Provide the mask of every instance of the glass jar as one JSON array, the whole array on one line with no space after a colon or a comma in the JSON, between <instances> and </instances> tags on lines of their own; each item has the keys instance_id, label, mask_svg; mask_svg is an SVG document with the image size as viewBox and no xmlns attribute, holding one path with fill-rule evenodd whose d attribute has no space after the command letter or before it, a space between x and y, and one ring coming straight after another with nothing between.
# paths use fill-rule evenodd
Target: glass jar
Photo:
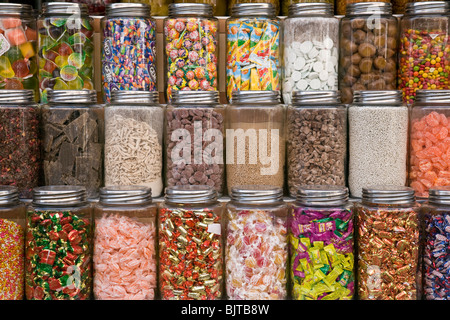
<instances>
[{"instance_id":1,"label":"glass jar","mask_svg":"<svg viewBox=\"0 0 450 320\"><path fill-rule=\"evenodd\" d=\"M169 5L169 16L164 19L165 72L165 86L167 97L167 101L170 102L175 91L214 91L218 90L218 64L217 60L218 54L218 19L212 15L212 6L208 4L198 3L175 3Z\"/></svg>"},{"instance_id":2,"label":"glass jar","mask_svg":"<svg viewBox=\"0 0 450 320\"><path fill-rule=\"evenodd\" d=\"M345 186L323 185L303 185L298 187L297 198L293 205L288 218L290 243L290 251L292 291L292 297L296 300L351 300L354 295L355 286L354 263L353 216L352 205L348 200L348 190Z\"/></svg>"},{"instance_id":3,"label":"glass jar","mask_svg":"<svg viewBox=\"0 0 450 320\"><path fill-rule=\"evenodd\" d=\"M165 138L166 154L165 161L166 187L180 185L207 185L213 187L220 197L222 195L225 183L224 164L225 108L219 104L219 95L217 91L175 91L173 96L172 103L167 106L165 113Z\"/></svg>"},{"instance_id":4,"label":"glass jar","mask_svg":"<svg viewBox=\"0 0 450 320\"><path fill-rule=\"evenodd\" d=\"M48 97L50 102L42 107L43 153L44 160L43 165L45 185L70 185L85 186L89 198L97 198L99 189L103 184L103 159L104 137L104 107L96 104L96 91L90 90L82 90L56 91L50 90Z\"/></svg>"},{"instance_id":5,"label":"glass jar","mask_svg":"<svg viewBox=\"0 0 450 320\"><path fill-rule=\"evenodd\" d=\"M333 6L328 3L297 3L290 6L289 16L283 21L284 56L283 97L283 102L287 104L291 103L292 91L326 90L338 90L338 72L339 20L333 16Z\"/></svg>"},{"instance_id":6,"label":"glass jar","mask_svg":"<svg viewBox=\"0 0 450 320\"><path fill-rule=\"evenodd\" d=\"M222 206L217 200L217 195L214 189L205 185L186 185L182 186L166 187L165 200L160 206L158 219L159 245L159 288L162 300L216 300L221 299L223 291L223 251L222 230L223 226L222 219Z\"/></svg>"},{"instance_id":7,"label":"glass jar","mask_svg":"<svg viewBox=\"0 0 450 320\"><path fill-rule=\"evenodd\" d=\"M419 282L420 278L418 253L419 249L419 233L418 204L415 199L414 190L408 187L384 186L368 186L363 189L361 201L355 204L357 248L358 256L357 276L358 282L358 299L363 300L417 300L419 296Z\"/></svg>"},{"instance_id":8,"label":"glass jar","mask_svg":"<svg viewBox=\"0 0 450 320\"><path fill-rule=\"evenodd\" d=\"M47 94L49 89L56 90L79 90L83 89L90 90L94 90L94 79L93 75L94 61L94 34L93 19L88 16L88 8L86 4L82 4L61 2L44 2L42 5L42 12L38 19L39 76L40 100L41 103L47 103Z\"/></svg>"},{"instance_id":9,"label":"glass jar","mask_svg":"<svg viewBox=\"0 0 450 320\"><path fill-rule=\"evenodd\" d=\"M174 0L174 3L203 3L212 5L213 9L213 15L216 16L226 16L227 8L227 0L194 0L196 1L188 0Z\"/></svg>"},{"instance_id":10,"label":"glass jar","mask_svg":"<svg viewBox=\"0 0 450 320\"><path fill-rule=\"evenodd\" d=\"M40 131L40 110L38 106L35 102L34 90L0 90L0 185L15 185L19 190L19 198L31 198L31 192L34 187L40 185L42 178L41 142Z\"/></svg>"},{"instance_id":11,"label":"glass jar","mask_svg":"<svg viewBox=\"0 0 450 320\"><path fill-rule=\"evenodd\" d=\"M152 202L152 192L150 188L138 186L123 186L101 188L98 204L94 208L95 227L93 245L93 267L95 271L93 282L93 292L96 300L154 300L157 283L156 277L157 273L156 256L156 227L157 205Z\"/></svg>"},{"instance_id":12,"label":"glass jar","mask_svg":"<svg viewBox=\"0 0 450 320\"><path fill-rule=\"evenodd\" d=\"M26 206L19 202L19 194L18 189L14 186L6 186L0 185L0 278L0 300L24 300L24 289L25 269L24 265L25 239L25 230Z\"/></svg>"},{"instance_id":13,"label":"glass jar","mask_svg":"<svg viewBox=\"0 0 450 320\"><path fill-rule=\"evenodd\" d=\"M433 2L420 2L408 3L406 7L406 14L400 19L399 69L398 88L403 91L403 98L405 103L412 104L414 103L417 90L446 90L450 89L450 18L449 14L450 10L450 2L446 1L435 1Z\"/></svg>"},{"instance_id":14,"label":"glass jar","mask_svg":"<svg viewBox=\"0 0 450 320\"><path fill-rule=\"evenodd\" d=\"M355 91L353 102L348 109L349 143L349 163L348 184L352 197L361 197L363 187L370 185L389 185L404 186L407 182L407 162L408 140L409 111L406 105L402 104L401 92L396 90L390 91Z\"/></svg>"},{"instance_id":15,"label":"glass jar","mask_svg":"<svg viewBox=\"0 0 450 320\"><path fill-rule=\"evenodd\" d=\"M237 4L257 3L264 3L271 4L275 10L274 15L279 15L280 11L280 0L232 0L227 0L228 4L228 14L232 13L233 9L233 7Z\"/></svg>"},{"instance_id":16,"label":"glass jar","mask_svg":"<svg viewBox=\"0 0 450 320\"><path fill-rule=\"evenodd\" d=\"M421 208L421 227L423 245L423 249L421 250L423 267L422 265L423 275L422 292L424 300L450 300L450 287L448 286L449 272L448 264L449 258L448 242L450 241L450 187L448 186L430 188L428 201Z\"/></svg>"},{"instance_id":17,"label":"glass jar","mask_svg":"<svg viewBox=\"0 0 450 320\"><path fill-rule=\"evenodd\" d=\"M125 3L141 3L148 4L151 8L151 15L154 16L167 16L169 11L169 4L173 3L173 1L171 0L123 0L120 2Z\"/></svg>"},{"instance_id":18,"label":"glass jar","mask_svg":"<svg viewBox=\"0 0 450 320\"><path fill-rule=\"evenodd\" d=\"M228 193L230 194L233 187L241 185L269 185L282 188L284 184L285 150L285 108L280 102L280 91L235 91L232 98L234 102L226 107L226 174Z\"/></svg>"},{"instance_id":19,"label":"glass jar","mask_svg":"<svg viewBox=\"0 0 450 320\"><path fill-rule=\"evenodd\" d=\"M337 15L346 15L348 5L355 3L366 2L382 2L389 3L392 1L390 0L335 0L336 4L335 6Z\"/></svg>"},{"instance_id":20,"label":"glass jar","mask_svg":"<svg viewBox=\"0 0 450 320\"><path fill-rule=\"evenodd\" d=\"M103 100L108 103L111 98L111 91L118 90L157 91L156 52L156 23L154 19L150 17L150 7L146 4L134 3L130 4L116 3L107 6L106 15L101 21L103 33L102 64L102 82Z\"/></svg>"},{"instance_id":21,"label":"glass jar","mask_svg":"<svg viewBox=\"0 0 450 320\"><path fill-rule=\"evenodd\" d=\"M287 149L287 181L289 194L295 198L297 190L300 185L346 185L347 145L347 108L340 103L339 91L294 91L292 104L287 107L286 139Z\"/></svg>"},{"instance_id":22,"label":"glass jar","mask_svg":"<svg viewBox=\"0 0 450 320\"><path fill-rule=\"evenodd\" d=\"M92 234L93 230L92 215L92 207L86 202L86 192L84 187L74 186L45 186L34 188L33 199L27 210L26 257L26 274L25 291L27 300L90 300L92 281Z\"/></svg>"},{"instance_id":23,"label":"glass jar","mask_svg":"<svg viewBox=\"0 0 450 320\"><path fill-rule=\"evenodd\" d=\"M34 91L34 98L37 103L39 100L39 85L37 67L37 31L36 20L33 16L33 9L29 4L0 3L0 89L13 90L30 89Z\"/></svg>"},{"instance_id":24,"label":"glass jar","mask_svg":"<svg viewBox=\"0 0 450 320\"><path fill-rule=\"evenodd\" d=\"M274 7L269 3L247 3L243 4L236 4L231 11L231 15L226 24L227 40L226 77L227 97L230 102L234 91L246 91L250 90L263 91L281 90L281 70L282 72L280 45L281 29L281 21L276 17Z\"/></svg>"},{"instance_id":25,"label":"glass jar","mask_svg":"<svg viewBox=\"0 0 450 320\"><path fill-rule=\"evenodd\" d=\"M159 197L163 191L163 180L162 176L163 166L163 142L164 120L164 109L159 103L159 93L155 91L117 91L112 91L111 103L105 107L105 129L104 172L105 186L136 185L150 187L154 197Z\"/></svg>"},{"instance_id":26,"label":"glass jar","mask_svg":"<svg viewBox=\"0 0 450 320\"><path fill-rule=\"evenodd\" d=\"M328 3L332 5L333 5L332 14L334 14L334 0L282 0L281 7L281 16L288 16L289 12L289 8L292 4L301 3Z\"/></svg>"},{"instance_id":27,"label":"glass jar","mask_svg":"<svg viewBox=\"0 0 450 320\"><path fill-rule=\"evenodd\" d=\"M427 198L429 188L439 186L450 185L450 174L448 170L450 163L450 159L446 151L450 144L447 125L448 126L450 119L450 113L448 109L450 102L450 90L418 90L415 102L410 113L409 178L409 184L416 192L417 198Z\"/></svg>"},{"instance_id":28,"label":"glass jar","mask_svg":"<svg viewBox=\"0 0 450 320\"><path fill-rule=\"evenodd\" d=\"M287 276L288 254L287 219L288 206L283 200L283 189L278 187L249 185L232 188L231 201L226 204L226 233L225 258L226 263L225 272L227 296L228 300L283 300L287 298Z\"/></svg>"},{"instance_id":29,"label":"glass jar","mask_svg":"<svg viewBox=\"0 0 450 320\"><path fill-rule=\"evenodd\" d=\"M352 103L354 91L369 90L373 91L382 90L395 90L397 86L397 53L398 43L397 39L398 25L396 17L392 16L392 7L390 3L368 2L349 4L346 16L340 21L340 45L339 86L343 103L347 104Z\"/></svg>"}]
</instances>

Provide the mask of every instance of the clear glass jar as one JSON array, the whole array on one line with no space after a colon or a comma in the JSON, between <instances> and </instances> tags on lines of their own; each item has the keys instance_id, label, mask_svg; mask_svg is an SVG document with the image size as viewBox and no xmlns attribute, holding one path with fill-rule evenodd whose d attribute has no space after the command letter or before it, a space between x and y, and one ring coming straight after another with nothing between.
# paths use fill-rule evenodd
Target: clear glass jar
<instances>
[{"instance_id":1,"label":"clear glass jar","mask_svg":"<svg viewBox=\"0 0 450 320\"><path fill-rule=\"evenodd\" d=\"M173 3L173 1L171 0L123 0L120 2L125 3L144 3L150 5L151 9L151 15L154 16L167 16L169 11L169 4Z\"/></svg>"},{"instance_id":2,"label":"clear glass jar","mask_svg":"<svg viewBox=\"0 0 450 320\"><path fill-rule=\"evenodd\" d=\"M24 300L24 292L25 269L24 264L26 216L26 206L19 201L19 194L18 189L14 186L5 186L1 185L0 188L0 277L0 300Z\"/></svg>"},{"instance_id":3,"label":"clear glass jar","mask_svg":"<svg viewBox=\"0 0 450 320\"><path fill-rule=\"evenodd\" d=\"M426 300L450 300L450 288L448 285L448 276L449 270L448 265L449 258L448 243L450 240L450 187L448 186L430 188L428 201L423 204L421 208L421 220L422 244L423 248L421 248L423 277L422 288L423 298Z\"/></svg>"},{"instance_id":4,"label":"clear glass jar","mask_svg":"<svg viewBox=\"0 0 450 320\"><path fill-rule=\"evenodd\" d=\"M382 90L395 90L397 86L397 71L398 25L397 18L392 15L392 8L391 3L371 2L349 4L346 16L340 21L340 39L339 88L341 92L342 102L346 104L352 103L354 91L369 90L373 91Z\"/></svg>"},{"instance_id":5,"label":"clear glass jar","mask_svg":"<svg viewBox=\"0 0 450 320\"><path fill-rule=\"evenodd\" d=\"M281 30L281 21L276 17L274 7L269 3L245 3L233 5L230 18L227 19L226 26L227 37L226 76L227 97L230 102L234 91L246 91L250 90L263 91L281 90L281 80L282 65L280 44Z\"/></svg>"},{"instance_id":6,"label":"clear glass jar","mask_svg":"<svg viewBox=\"0 0 450 320\"><path fill-rule=\"evenodd\" d=\"M435 1L433 2L420 2L408 3L406 7L406 14L400 19L399 69L398 88L403 91L403 98L405 103L412 104L414 103L417 90L446 90L450 89L450 17L448 13L450 12L450 3L447 1Z\"/></svg>"},{"instance_id":7,"label":"clear glass jar","mask_svg":"<svg viewBox=\"0 0 450 320\"><path fill-rule=\"evenodd\" d=\"M196 1L188 0L174 0L174 3L203 3L212 5L213 9L213 15L216 16L226 16L227 8L227 0L194 0Z\"/></svg>"},{"instance_id":8,"label":"clear glass jar","mask_svg":"<svg viewBox=\"0 0 450 320\"><path fill-rule=\"evenodd\" d=\"M418 90L415 102L410 113L409 162L409 184L416 192L417 198L427 198L429 188L433 187L450 185L450 174L448 170L450 163L450 159L446 151L450 145L450 141L447 127L450 120L450 114L448 107L450 100L450 90Z\"/></svg>"},{"instance_id":9,"label":"clear glass jar","mask_svg":"<svg viewBox=\"0 0 450 320\"><path fill-rule=\"evenodd\" d=\"M269 185L282 188L284 184L285 158L285 108L280 102L280 91L235 91L232 98L234 102L226 107L226 174L228 193L230 194L232 188L241 185Z\"/></svg>"},{"instance_id":10,"label":"clear glass jar","mask_svg":"<svg viewBox=\"0 0 450 320\"><path fill-rule=\"evenodd\" d=\"M44 2L42 5L42 12L38 19L39 78L40 98L40 103L47 103L47 94L49 89L56 90L94 90L94 34L93 19L89 17L87 4L83 4L60 2Z\"/></svg>"},{"instance_id":11,"label":"clear glass jar","mask_svg":"<svg viewBox=\"0 0 450 320\"><path fill-rule=\"evenodd\" d=\"M392 1L390 0L335 0L336 4L335 6L337 15L346 15L348 5L355 3L366 2L382 2L389 3Z\"/></svg>"},{"instance_id":12,"label":"clear glass jar","mask_svg":"<svg viewBox=\"0 0 450 320\"><path fill-rule=\"evenodd\" d=\"M407 182L407 156L408 146L409 112L408 107L402 103L401 92L397 90L390 91L355 91L353 102L348 109L349 143L349 159L348 184L352 197L361 197L363 187L370 185L388 185L405 186Z\"/></svg>"},{"instance_id":13,"label":"clear glass jar","mask_svg":"<svg viewBox=\"0 0 450 320\"><path fill-rule=\"evenodd\" d=\"M294 91L292 104L287 107L286 139L287 151L287 181L289 194L293 197L297 195L297 190L300 185L346 185L347 159L347 107L340 103L339 91Z\"/></svg>"},{"instance_id":14,"label":"clear glass jar","mask_svg":"<svg viewBox=\"0 0 450 320\"><path fill-rule=\"evenodd\" d=\"M169 16L164 19L165 72L165 87L168 103L172 98L172 94L176 91L218 91L218 63L217 59L218 55L218 19L213 16L212 12L213 8L210 4L196 3L175 3L169 5Z\"/></svg>"},{"instance_id":15,"label":"clear glass jar","mask_svg":"<svg viewBox=\"0 0 450 320\"><path fill-rule=\"evenodd\" d=\"M420 296L419 242L419 231L418 204L415 199L414 190L408 187L384 186L368 186L363 189L362 198L360 202L355 203L357 251L358 255L357 277L358 281L358 300L418 300Z\"/></svg>"},{"instance_id":16,"label":"clear glass jar","mask_svg":"<svg viewBox=\"0 0 450 320\"><path fill-rule=\"evenodd\" d=\"M150 188L138 186L121 186L101 188L99 201L94 208L94 215L95 227L93 245L93 267L95 271L93 281L93 292L95 300L154 300L157 283L157 271L156 258L157 234L156 227L157 205L152 202L152 192Z\"/></svg>"},{"instance_id":17,"label":"clear glass jar","mask_svg":"<svg viewBox=\"0 0 450 320\"><path fill-rule=\"evenodd\" d=\"M232 13L233 7L237 4L257 3L266 3L271 4L274 8L275 12L274 13L275 15L279 15L280 11L280 0L227 0L228 4L228 14L230 15L231 11Z\"/></svg>"},{"instance_id":18,"label":"clear glass jar","mask_svg":"<svg viewBox=\"0 0 450 320\"><path fill-rule=\"evenodd\" d=\"M345 186L322 185L299 186L297 196L289 215L288 222L289 226L291 271L292 293L293 300L352 300L355 289L354 260L353 218L352 205L348 200L349 192Z\"/></svg>"},{"instance_id":19,"label":"clear glass jar","mask_svg":"<svg viewBox=\"0 0 450 320\"><path fill-rule=\"evenodd\" d=\"M333 5L332 14L334 14L334 0L282 0L281 7L281 16L288 16L289 14L289 8L292 4L301 3L328 3L332 5Z\"/></svg>"},{"instance_id":20,"label":"clear glass jar","mask_svg":"<svg viewBox=\"0 0 450 320\"><path fill-rule=\"evenodd\" d=\"M37 31L36 20L33 16L33 8L27 4L5 3L0 3L0 89L15 90L29 89L34 91L34 98L37 103L39 100L39 87L37 61Z\"/></svg>"},{"instance_id":21,"label":"clear glass jar","mask_svg":"<svg viewBox=\"0 0 450 320\"><path fill-rule=\"evenodd\" d=\"M103 184L104 124L104 109L102 105L95 104L97 100L96 91L90 90L82 90L56 91L50 90L48 97L50 102L42 107L43 153L43 165L45 185L76 185L86 187L88 198L97 198L99 189Z\"/></svg>"},{"instance_id":22,"label":"clear glass jar","mask_svg":"<svg viewBox=\"0 0 450 320\"><path fill-rule=\"evenodd\" d=\"M105 136L104 159L104 174L105 186L136 185L151 187L153 197L159 197L163 191L163 142L164 120L164 109L159 103L159 93L155 91L122 91L116 90L112 92L111 103L105 107Z\"/></svg>"},{"instance_id":23,"label":"clear glass jar","mask_svg":"<svg viewBox=\"0 0 450 320\"><path fill-rule=\"evenodd\" d=\"M19 198L31 198L31 190L42 183L42 173L41 142L40 129L40 110L38 106L35 102L34 90L0 90L0 185L15 185L19 190Z\"/></svg>"},{"instance_id":24,"label":"clear glass jar","mask_svg":"<svg viewBox=\"0 0 450 320\"><path fill-rule=\"evenodd\" d=\"M102 82L103 100L108 103L111 98L111 92L115 90L157 91L156 42L156 23L154 19L150 17L150 7L146 4L134 3L130 4L116 3L107 6L106 11L106 15L101 22L103 34L102 61Z\"/></svg>"},{"instance_id":25,"label":"clear glass jar","mask_svg":"<svg viewBox=\"0 0 450 320\"><path fill-rule=\"evenodd\" d=\"M84 187L74 186L45 186L34 188L33 193L33 199L27 210L27 224L25 261L26 271L25 290L27 300L87 300L91 298L92 276L92 240L93 234L92 208L86 199L86 191Z\"/></svg>"},{"instance_id":26,"label":"clear glass jar","mask_svg":"<svg viewBox=\"0 0 450 320\"><path fill-rule=\"evenodd\" d=\"M333 14L333 6L328 3L298 3L290 6L289 16L283 21L284 57L283 94L283 102L287 104L291 103L292 91L326 90L338 90L339 21Z\"/></svg>"},{"instance_id":27,"label":"clear glass jar","mask_svg":"<svg viewBox=\"0 0 450 320\"><path fill-rule=\"evenodd\" d=\"M179 185L207 185L213 187L221 197L225 184L224 146L225 128L225 108L219 104L219 96L217 91L175 91L171 103L166 107L165 116L165 144L166 148L165 163L165 183L167 187Z\"/></svg>"},{"instance_id":28,"label":"clear glass jar","mask_svg":"<svg viewBox=\"0 0 450 320\"><path fill-rule=\"evenodd\" d=\"M288 245L287 222L288 205L283 201L283 189L278 187L249 185L232 188L231 201L226 204L226 233L225 258L226 263L225 272L227 296L228 300L283 300L287 298L287 285Z\"/></svg>"},{"instance_id":29,"label":"clear glass jar","mask_svg":"<svg viewBox=\"0 0 450 320\"><path fill-rule=\"evenodd\" d=\"M223 206L217 200L217 193L213 188L203 185L186 185L166 188L164 203L160 205L158 218L159 246L159 289L162 300L218 300L222 298L223 290L223 249L222 230L223 226L222 217Z\"/></svg>"}]
</instances>

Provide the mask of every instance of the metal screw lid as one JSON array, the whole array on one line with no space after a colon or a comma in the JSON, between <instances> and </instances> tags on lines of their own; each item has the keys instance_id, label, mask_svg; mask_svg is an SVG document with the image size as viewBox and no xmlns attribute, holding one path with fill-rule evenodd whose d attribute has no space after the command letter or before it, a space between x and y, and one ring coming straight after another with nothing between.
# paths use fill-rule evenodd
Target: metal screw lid
<instances>
[{"instance_id":1,"label":"metal screw lid","mask_svg":"<svg viewBox=\"0 0 450 320\"><path fill-rule=\"evenodd\" d=\"M450 8L450 2L446 1L427 1L425 2L410 2L406 3L405 11L405 15L428 14L441 14L448 15Z\"/></svg>"},{"instance_id":2,"label":"metal screw lid","mask_svg":"<svg viewBox=\"0 0 450 320\"><path fill-rule=\"evenodd\" d=\"M400 205L413 205L416 201L414 189L410 187L398 186L370 186L362 189L362 202L365 203Z\"/></svg>"},{"instance_id":3,"label":"metal screw lid","mask_svg":"<svg viewBox=\"0 0 450 320\"><path fill-rule=\"evenodd\" d=\"M376 91L364 90L362 91L355 91L353 98L353 104L362 104L389 105L389 106L394 105L402 105L402 92L399 90L386 90Z\"/></svg>"},{"instance_id":4,"label":"metal screw lid","mask_svg":"<svg viewBox=\"0 0 450 320\"><path fill-rule=\"evenodd\" d=\"M27 4L11 3L0 3L0 15L22 15L20 16L28 17L32 16L33 12L33 8L32 6Z\"/></svg>"},{"instance_id":5,"label":"metal screw lid","mask_svg":"<svg viewBox=\"0 0 450 320\"><path fill-rule=\"evenodd\" d=\"M142 186L112 186L100 188L99 193L99 203L106 205L129 206L147 205L152 203L152 197L151 188Z\"/></svg>"},{"instance_id":6,"label":"metal screw lid","mask_svg":"<svg viewBox=\"0 0 450 320\"><path fill-rule=\"evenodd\" d=\"M423 90L417 90L416 94L416 98L415 102L418 103L450 103L450 90L425 90L421 89Z\"/></svg>"},{"instance_id":7,"label":"metal screw lid","mask_svg":"<svg viewBox=\"0 0 450 320\"><path fill-rule=\"evenodd\" d=\"M10 90L2 89L4 90L0 90L0 103L5 104L16 104L25 103L23 104L31 103L35 104L34 96L34 92L35 91L26 89L22 90Z\"/></svg>"},{"instance_id":8,"label":"metal screw lid","mask_svg":"<svg viewBox=\"0 0 450 320\"><path fill-rule=\"evenodd\" d=\"M274 17L276 13L275 8L271 3L236 3L231 9L231 16L235 17L248 16L265 16Z\"/></svg>"},{"instance_id":9,"label":"metal screw lid","mask_svg":"<svg viewBox=\"0 0 450 320\"><path fill-rule=\"evenodd\" d=\"M97 101L97 92L94 90L49 90L47 93L47 98L49 103L60 103L64 104L66 103L70 104L75 103L86 103L95 104Z\"/></svg>"},{"instance_id":10,"label":"metal screw lid","mask_svg":"<svg viewBox=\"0 0 450 320\"><path fill-rule=\"evenodd\" d=\"M299 205L310 206L340 206L345 205L348 201L349 197L349 193L348 188L344 186L328 185L303 185L298 187L296 198L296 200Z\"/></svg>"},{"instance_id":11,"label":"metal screw lid","mask_svg":"<svg viewBox=\"0 0 450 320\"><path fill-rule=\"evenodd\" d=\"M42 13L45 14L61 14L74 15L72 14L81 15L88 15L89 13L89 9L87 5L85 4L80 3L64 2L44 2L42 5Z\"/></svg>"},{"instance_id":12,"label":"metal screw lid","mask_svg":"<svg viewBox=\"0 0 450 320\"><path fill-rule=\"evenodd\" d=\"M283 189L279 187L274 186L258 185L244 185L242 186L237 186L232 188L230 197L232 201L244 204L260 204L258 205L278 203L283 200Z\"/></svg>"},{"instance_id":13,"label":"metal screw lid","mask_svg":"<svg viewBox=\"0 0 450 320\"><path fill-rule=\"evenodd\" d=\"M308 104L308 105L312 104L316 105L316 104L320 105L325 104L341 104L340 91L293 91L292 94L292 104L299 104L304 105Z\"/></svg>"},{"instance_id":14,"label":"metal screw lid","mask_svg":"<svg viewBox=\"0 0 450 320\"><path fill-rule=\"evenodd\" d=\"M106 5L106 11L105 11L107 18L112 17L138 17L149 18L151 12L150 8L151 8L149 4L143 3L110 3Z\"/></svg>"},{"instance_id":15,"label":"metal screw lid","mask_svg":"<svg viewBox=\"0 0 450 320\"><path fill-rule=\"evenodd\" d=\"M289 6L288 11L288 18L306 15L330 15L332 16L334 12L334 8L333 4L325 2L313 2L309 3L294 3Z\"/></svg>"},{"instance_id":16,"label":"metal screw lid","mask_svg":"<svg viewBox=\"0 0 450 320\"><path fill-rule=\"evenodd\" d=\"M440 187L433 187L429 189L429 193L428 202L429 204L438 205L446 205L446 206L450 205L450 186L442 186Z\"/></svg>"},{"instance_id":17,"label":"metal screw lid","mask_svg":"<svg viewBox=\"0 0 450 320\"><path fill-rule=\"evenodd\" d=\"M169 10L168 12L169 16L184 15L190 15L208 17L213 15L213 9L212 5L204 3L173 3L169 4Z\"/></svg>"},{"instance_id":18,"label":"metal screw lid","mask_svg":"<svg viewBox=\"0 0 450 320\"><path fill-rule=\"evenodd\" d=\"M177 91L173 92L172 97L171 103L174 104L219 104L219 91L181 91Z\"/></svg>"},{"instance_id":19,"label":"metal screw lid","mask_svg":"<svg viewBox=\"0 0 450 320\"><path fill-rule=\"evenodd\" d=\"M385 15L392 15L392 4L389 2L357 2L355 3L351 3L346 6L346 15L361 15L368 14L372 15L376 14Z\"/></svg>"},{"instance_id":20,"label":"metal screw lid","mask_svg":"<svg viewBox=\"0 0 450 320\"><path fill-rule=\"evenodd\" d=\"M168 187L165 190L165 201L170 203L189 204L206 204L218 201L217 200L217 194L216 190L212 187L205 185L184 185L180 186L176 186Z\"/></svg>"},{"instance_id":21,"label":"metal screw lid","mask_svg":"<svg viewBox=\"0 0 450 320\"><path fill-rule=\"evenodd\" d=\"M13 206L19 204L19 193L17 187L8 185L1 185L0 188L0 207L4 207Z\"/></svg>"},{"instance_id":22,"label":"metal screw lid","mask_svg":"<svg viewBox=\"0 0 450 320\"><path fill-rule=\"evenodd\" d=\"M124 90L112 90L111 93L111 99L110 104L121 104L125 103L138 104L159 104L159 91L146 91Z\"/></svg>"},{"instance_id":23,"label":"metal screw lid","mask_svg":"<svg viewBox=\"0 0 450 320\"><path fill-rule=\"evenodd\" d=\"M233 91L231 101L234 103L246 103L250 104L267 103L277 104L281 103L281 96L280 91L257 91L246 90L242 91Z\"/></svg>"},{"instance_id":24,"label":"metal screw lid","mask_svg":"<svg viewBox=\"0 0 450 320\"><path fill-rule=\"evenodd\" d=\"M82 205L87 203L86 189L80 186L60 185L56 185L54 186L47 186L37 187L33 189L32 194L32 204L40 206L55 206L66 207L77 206Z\"/></svg>"}]
</instances>

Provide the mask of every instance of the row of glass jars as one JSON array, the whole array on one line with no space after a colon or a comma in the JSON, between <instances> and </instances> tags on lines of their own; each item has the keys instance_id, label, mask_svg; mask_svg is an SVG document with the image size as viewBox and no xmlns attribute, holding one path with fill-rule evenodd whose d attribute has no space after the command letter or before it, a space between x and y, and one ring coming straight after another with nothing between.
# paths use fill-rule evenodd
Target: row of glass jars
<instances>
[{"instance_id":1,"label":"row of glass jars","mask_svg":"<svg viewBox=\"0 0 450 320\"><path fill-rule=\"evenodd\" d=\"M35 187L32 202L27 205L19 203L17 188L5 185L0 190L0 245L4 248L0 253L2 259L0 299L23 299L24 291L27 299L64 299L133 300L156 299L187 299L276 300L291 298L297 300L387 300L450 300L447 244L450 239L449 187L432 189L429 201L421 206L416 202L413 189L408 187L378 186L364 188L362 200L353 204L348 202L348 188L332 186L300 186L296 201L291 205L283 201L282 190L276 187L242 186L235 188L225 208L217 200L215 189L207 186L167 187L165 201L158 206L152 202L151 188L129 186L102 188L98 204L87 203L84 188L71 186Z\"/></svg>"},{"instance_id":2,"label":"row of glass jars","mask_svg":"<svg viewBox=\"0 0 450 320\"><path fill-rule=\"evenodd\" d=\"M391 90L397 88L402 89L405 103L413 103L416 89L448 89L450 61L448 42L449 32L449 3L444 1L409 3L399 28L390 3L376 2L353 3L348 5L347 15L340 21L333 15L331 3L300 3L291 6L289 15L283 23L275 14L274 7L266 3L236 4L227 23L226 79L227 97L231 101L233 91L254 90L283 90L284 103L289 103L293 90L341 90L343 103L351 103L354 90ZM0 85L5 89L33 89L42 103L46 103L48 90L90 90L94 88L94 28L86 5L61 2L44 3L42 13L35 24L30 5L4 4L0 7L2 37L6 39L0 59ZM137 3L115 3L107 6L106 16L102 21L102 91L104 101L109 102L113 90L157 90L156 23L150 16L149 5ZM164 21L164 76L166 99L170 101L175 90L211 91L218 90L218 21L213 15L211 6L206 4L179 3L170 5L169 15ZM400 70L397 78L397 65Z\"/></svg>"}]
</instances>

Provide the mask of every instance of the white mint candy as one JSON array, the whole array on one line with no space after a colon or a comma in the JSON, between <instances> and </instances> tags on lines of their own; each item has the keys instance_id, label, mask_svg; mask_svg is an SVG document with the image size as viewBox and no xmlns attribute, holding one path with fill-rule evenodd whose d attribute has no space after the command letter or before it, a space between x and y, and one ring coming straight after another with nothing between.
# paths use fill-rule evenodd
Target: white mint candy
<instances>
[{"instance_id":1,"label":"white mint candy","mask_svg":"<svg viewBox=\"0 0 450 320\"><path fill-rule=\"evenodd\" d=\"M302 78L302 74L298 71L294 71L292 74L292 77L293 81L297 82L298 81Z\"/></svg>"},{"instance_id":2,"label":"white mint candy","mask_svg":"<svg viewBox=\"0 0 450 320\"><path fill-rule=\"evenodd\" d=\"M335 78L331 77L329 77L327 81L328 86L331 87L335 86L336 80Z\"/></svg>"},{"instance_id":3,"label":"white mint candy","mask_svg":"<svg viewBox=\"0 0 450 320\"><path fill-rule=\"evenodd\" d=\"M296 88L299 90L304 90L308 87L308 83L307 81L302 79L303 80L298 81L296 84Z\"/></svg>"},{"instance_id":4,"label":"white mint candy","mask_svg":"<svg viewBox=\"0 0 450 320\"><path fill-rule=\"evenodd\" d=\"M304 68L305 64L305 59L301 57L299 57L295 60L294 65L294 69L297 70L302 70Z\"/></svg>"},{"instance_id":5,"label":"white mint candy","mask_svg":"<svg viewBox=\"0 0 450 320\"><path fill-rule=\"evenodd\" d=\"M320 73L324 68L322 63L320 62L315 62L313 65L313 69L315 72L319 72Z\"/></svg>"},{"instance_id":6,"label":"white mint candy","mask_svg":"<svg viewBox=\"0 0 450 320\"><path fill-rule=\"evenodd\" d=\"M311 51L311 50L313 47L313 45L311 41L306 41L302 43L300 47L300 51L306 54Z\"/></svg>"},{"instance_id":7,"label":"white mint candy","mask_svg":"<svg viewBox=\"0 0 450 320\"><path fill-rule=\"evenodd\" d=\"M328 79L328 74L327 70L322 70L319 74L319 76L320 80L325 81L329 80Z\"/></svg>"},{"instance_id":8,"label":"white mint candy","mask_svg":"<svg viewBox=\"0 0 450 320\"><path fill-rule=\"evenodd\" d=\"M318 79L313 79L310 83L311 88L315 90L319 89L321 85L321 81Z\"/></svg>"},{"instance_id":9,"label":"white mint candy","mask_svg":"<svg viewBox=\"0 0 450 320\"><path fill-rule=\"evenodd\" d=\"M323 42L323 44L326 49L330 49L332 48L334 44L333 40L329 38L325 38Z\"/></svg>"},{"instance_id":10,"label":"white mint candy","mask_svg":"<svg viewBox=\"0 0 450 320\"><path fill-rule=\"evenodd\" d=\"M316 48L312 48L308 53L308 57L311 59L316 58L319 53L319 52Z\"/></svg>"}]
</instances>

